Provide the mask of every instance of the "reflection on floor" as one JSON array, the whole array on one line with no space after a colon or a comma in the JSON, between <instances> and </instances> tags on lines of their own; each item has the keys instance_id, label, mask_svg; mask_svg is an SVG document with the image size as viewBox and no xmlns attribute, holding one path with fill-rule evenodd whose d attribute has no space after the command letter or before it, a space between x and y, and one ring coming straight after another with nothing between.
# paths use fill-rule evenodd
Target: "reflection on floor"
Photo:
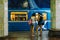
<instances>
[{"instance_id":1,"label":"reflection on floor","mask_svg":"<svg viewBox=\"0 0 60 40\"><path fill-rule=\"evenodd\" d=\"M0 38L0 40L40 40L42 37L42 40L60 40L60 38L54 37L50 37L49 39L48 35L48 31L44 31L42 32L42 36L41 38L38 33L38 37L35 32L35 36L31 36L31 33L26 31L24 32L10 32L8 37L6 37L2 38L4 37Z\"/></svg>"}]
</instances>

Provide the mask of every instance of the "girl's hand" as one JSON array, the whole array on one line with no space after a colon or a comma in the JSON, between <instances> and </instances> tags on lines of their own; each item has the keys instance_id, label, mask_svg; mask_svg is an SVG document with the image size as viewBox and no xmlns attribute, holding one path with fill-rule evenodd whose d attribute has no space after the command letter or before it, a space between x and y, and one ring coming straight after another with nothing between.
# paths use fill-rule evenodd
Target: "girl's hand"
<instances>
[{"instance_id":1,"label":"girl's hand","mask_svg":"<svg viewBox=\"0 0 60 40\"><path fill-rule=\"evenodd\" d=\"M32 24L32 20L30 19L28 22L29 25Z\"/></svg>"}]
</instances>

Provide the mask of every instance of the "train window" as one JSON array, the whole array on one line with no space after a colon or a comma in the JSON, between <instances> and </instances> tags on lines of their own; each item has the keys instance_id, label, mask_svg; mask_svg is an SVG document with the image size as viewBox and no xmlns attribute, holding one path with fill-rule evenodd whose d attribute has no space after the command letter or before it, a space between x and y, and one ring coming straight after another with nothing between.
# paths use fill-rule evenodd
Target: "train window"
<instances>
[{"instance_id":1,"label":"train window","mask_svg":"<svg viewBox=\"0 0 60 40\"><path fill-rule=\"evenodd\" d=\"M28 17L28 13L26 12L11 12L11 21L27 21Z\"/></svg>"},{"instance_id":2,"label":"train window","mask_svg":"<svg viewBox=\"0 0 60 40\"><path fill-rule=\"evenodd\" d=\"M45 11L43 14L42 12L43 18L43 20L47 20L47 13Z\"/></svg>"},{"instance_id":3,"label":"train window","mask_svg":"<svg viewBox=\"0 0 60 40\"><path fill-rule=\"evenodd\" d=\"M8 0L8 7L12 9L17 8L15 9L22 8L28 8L28 0Z\"/></svg>"},{"instance_id":4,"label":"train window","mask_svg":"<svg viewBox=\"0 0 60 40\"><path fill-rule=\"evenodd\" d=\"M50 8L50 0L34 0L36 4L39 8Z\"/></svg>"}]
</instances>

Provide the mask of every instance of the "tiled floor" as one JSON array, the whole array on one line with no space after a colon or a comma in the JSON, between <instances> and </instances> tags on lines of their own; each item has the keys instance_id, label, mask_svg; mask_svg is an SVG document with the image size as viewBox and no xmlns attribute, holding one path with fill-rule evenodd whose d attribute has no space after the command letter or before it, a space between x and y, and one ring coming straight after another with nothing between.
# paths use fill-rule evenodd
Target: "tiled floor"
<instances>
[{"instance_id":1,"label":"tiled floor","mask_svg":"<svg viewBox=\"0 0 60 40\"><path fill-rule=\"evenodd\" d=\"M41 40L41 36L40 38L39 33L38 36L34 35L36 36L31 36L31 33L29 32L24 31L26 32L10 32L8 37L0 38L0 40ZM60 40L60 38L56 37L50 37L49 39L48 35L48 31L43 31L42 34L42 40Z\"/></svg>"},{"instance_id":2,"label":"tiled floor","mask_svg":"<svg viewBox=\"0 0 60 40\"><path fill-rule=\"evenodd\" d=\"M39 37L40 31L38 35L37 36L35 32L35 36L31 36L31 33L26 31L24 32L11 32L9 33L9 37L15 37L16 39L16 36L18 40L40 40L41 39L40 35ZM48 31L43 31L42 34L42 40L48 40Z\"/></svg>"}]
</instances>

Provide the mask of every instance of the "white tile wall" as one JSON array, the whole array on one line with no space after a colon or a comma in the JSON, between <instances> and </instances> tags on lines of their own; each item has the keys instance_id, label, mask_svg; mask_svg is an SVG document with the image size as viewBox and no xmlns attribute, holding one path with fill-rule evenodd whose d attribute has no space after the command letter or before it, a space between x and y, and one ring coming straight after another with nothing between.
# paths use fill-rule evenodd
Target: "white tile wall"
<instances>
[{"instance_id":1,"label":"white tile wall","mask_svg":"<svg viewBox=\"0 0 60 40\"><path fill-rule=\"evenodd\" d=\"M60 0L56 0L56 29L60 29Z\"/></svg>"},{"instance_id":2,"label":"white tile wall","mask_svg":"<svg viewBox=\"0 0 60 40\"><path fill-rule=\"evenodd\" d=\"M4 1L4 36L7 36L8 34L8 1Z\"/></svg>"}]
</instances>

